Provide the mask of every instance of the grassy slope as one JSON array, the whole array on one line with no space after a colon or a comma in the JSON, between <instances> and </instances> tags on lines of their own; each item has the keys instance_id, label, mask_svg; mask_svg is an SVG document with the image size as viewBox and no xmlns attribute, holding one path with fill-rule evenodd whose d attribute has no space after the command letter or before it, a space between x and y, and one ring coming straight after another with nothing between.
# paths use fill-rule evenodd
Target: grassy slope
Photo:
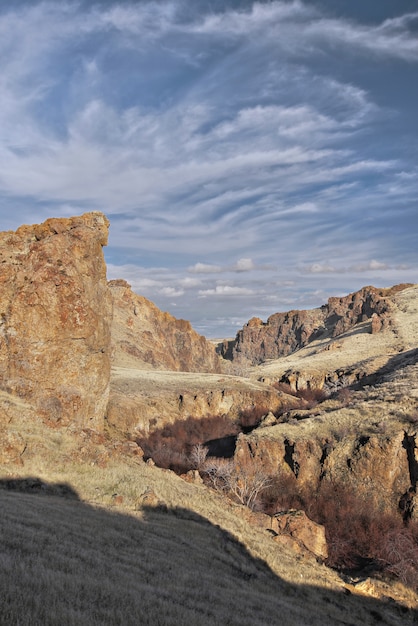
<instances>
[{"instance_id":1,"label":"grassy slope","mask_svg":"<svg viewBox=\"0 0 418 626\"><path fill-rule=\"evenodd\" d=\"M14 625L81 624L176 624L298 625L313 624L403 624L413 623L413 612L394 602L383 602L353 594L347 595L346 585L331 571L315 562L297 557L272 541L268 532L249 525L238 506L226 503L219 495L200 485L189 484L173 474L132 459L124 459L116 454L103 466L79 461L84 445L72 434L23 424L19 425L28 443L23 467L0 466L3 485L7 477L37 476L52 483L68 483L78 495L78 500L51 495L22 493L0 489L0 624ZM30 432L37 432L32 446ZM399 587L404 599L407 592ZM415 601L411 592L409 605ZM100 452L101 444L93 446ZM396 598L396 586L391 594Z\"/></svg>"}]
</instances>

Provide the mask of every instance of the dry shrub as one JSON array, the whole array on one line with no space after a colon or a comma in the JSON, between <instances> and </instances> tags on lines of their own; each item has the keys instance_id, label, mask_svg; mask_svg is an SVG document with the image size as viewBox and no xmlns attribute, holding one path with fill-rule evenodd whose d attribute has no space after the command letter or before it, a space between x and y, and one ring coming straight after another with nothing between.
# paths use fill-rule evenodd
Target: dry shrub
<instances>
[{"instance_id":1,"label":"dry shrub","mask_svg":"<svg viewBox=\"0 0 418 626\"><path fill-rule=\"evenodd\" d=\"M280 511L292 509L300 509L304 508L305 503L298 491L297 480L293 473L291 474L284 474L278 477L273 477L270 483L266 489L261 495L261 509L267 514L272 516L276 513Z\"/></svg>"},{"instance_id":2,"label":"dry shrub","mask_svg":"<svg viewBox=\"0 0 418 626\"><path fill-rule=\"evenodd\" d=\"M291 396L299 398L302 402L299 408L311 408L324 401L328 396L327 392L323 389L313 388L308 387L296 390L292 389L288 383L282 382L277 382L272 385L277 390ZM293 404L287 408L295 408ZM282 411L289 410L284 408Z\"/></svg>"},{"instance_id":3,"label":"dry shrub","mask_svg":"<svg viewBox=\"0 0 418 626\"><path fill-rule=\"evenodd\" d=\"M370 572L380 572L395 576L414 589L418 589L418 522L411 521L406 525L398 512L386 513L376 510L371 500L360 498L354 491L343 485L323 483L317 492L300 489L296 479L288 474L273 479L268 487L261 495L262 511L270 515L288 509L303 509L311 519L325 526L329 555L326 564L336 569L350 571L363 570L367 567Z\"/></svg>"},{"instance_id":4,"label":"dry shrub","mask_svg":"<svg viewBox=\"0 0 418 626\"><path fill-rule=\"evenodd\" d=\"M309 406L309 408L315 406L319 403L323 402L328 396L326 392L323 389L311 388L298 389L296 396L305 401Z\"/></svg>"},{"instance_id":5,"label":"dry shrub","mask_svg":"<svg viewBox=\"0 0 418 626\"><path fill-rule=\"evenodd\" d=\"M275 382L272 386L277 390L288 395L297 396L297 391L293 390L289 383L282 382L278 381L279 382Z\"/></svg>"},{"instance_id":6,"label":"dry shrub","mask_svg":"<svg viewBox=\"0 0 418 626\"><path fill-rule=\"evenodd\" d=\"M343 387L336 392L335 396L336 400L340 403L342 407L346 407L349 406L353 399L353 391L347 388L348 387Z\"/></svg>"},{"instance_id":7,"label":"dry shrub","mask_svg":"<svg viewBox=\"0 0 418 626\"><path fill-rule=\"evenodd\" d=\"M254 462L248 464L244 467L237 467L232 460L220 459L213 459L206 462L203 468L203 473L206 483L218 490L224 493L229 497L253 510L260 508L260 502L259 500L261 493L268 489L272 481L263 470L258 467Z\"/></svg>"},{"instance_id":8,"label":"dry shrub","mask_svg":"<svg viewBox=\"0 0 418 626\"><path fill-rule=\"evenodd\" d=\"M191 469L196 469L196 460L190 456L194 447L210 439L216 439L238 434L240 427L225 416L211 416L200 419L190 417L183 421L177 421L154 431L147 436L143 436L136 439L136 443L143 449L145 459L151 458L160 467L172 470L180 474L184 473Z\"/></svg>"}]
</instances>

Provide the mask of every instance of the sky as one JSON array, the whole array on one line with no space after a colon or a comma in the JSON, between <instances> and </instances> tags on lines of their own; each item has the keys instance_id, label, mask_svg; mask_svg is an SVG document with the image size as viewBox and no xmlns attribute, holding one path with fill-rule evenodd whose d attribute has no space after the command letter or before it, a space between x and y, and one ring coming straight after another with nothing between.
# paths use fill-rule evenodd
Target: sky
<instances>
[{"instance_id":1,"label":"sky","mask_svg":"<svg viewBox=\"0 0 418 626\"><path fill-rule=\"evenodd\" d=\"M331 296L344 295L369 284L382 287L418 279L418 0L329 0L303 1L192 0L117 2L0 0L0 230L14 230L22 224L39 223L50 217L67 217L100 210L110 219L109 245L105 250L108 278L125 278L134 290L177 317L189 320L197 331L211 338L232 337L253 315L265 320L274 312L319 307Z\"/></svg>"}]
</instances>

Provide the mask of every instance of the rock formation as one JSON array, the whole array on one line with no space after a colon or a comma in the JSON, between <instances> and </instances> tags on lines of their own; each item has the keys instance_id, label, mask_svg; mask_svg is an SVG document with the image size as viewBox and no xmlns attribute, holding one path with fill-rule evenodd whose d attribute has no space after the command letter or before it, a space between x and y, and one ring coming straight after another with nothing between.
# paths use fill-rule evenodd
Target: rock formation
<instances>
[{"instance_id":1,"label":"rock formation","mask_svg":"<svg viewBox=\"0 0 418 626\"><path fill-rule=\"evenodd\" d=\"M325 527L310 520L304 511L300 510L291 510L278 513L272 518L271 529L278 533L274 540L281 544L288 545L296 551L302 554L308 552L322 559L326 559L328 555L328 550L325 533Z\"/></svg>"},{"instance_id":2,"label":"rock formation","mask_svg":"<svg viewBox=\"0 0 418 626\"><path fill-rule=\"evenodd\" d=\"M168 313L162 311L154 304L142 296L133 293L128 283L123 280L115 280L108 282L114 302L112 329L113 365L138 369L155 369L190 372L198 372L221 373L224 363L216 353L214 345L196 332L188 321L177 319Z\"/></svg>"},{"instance_id":3,"label":"rock formation","mask_svg":"<svg viewBox=\"0 0 418 626\"><path fill-rule=\"evenodd\" d=\"M259 428L247 435L239 435L234 458L237 464L245 466L251 461L267 475L282 480L296 493L317 493L325 486L342 486L375 506L377 510L396 511L403 501L406 514L416 512L414 499L418 480L417 430L418 418L417 351L413 351L412 357L405 357L405 363L413 362L385 376L379 385L354 392L348 401L344 398L330 398L309 411L300 412L299 419L291 417L296 411L289 412L289 419L270 427Z\"/></svg>"},{"instance_id":4,"label":"rock formation","mask_svg":"<svg viewBox=\"0 0 418 626\"><path fill-rule=\"evenodd\" d=\"M106 268L102 249L107 243L109 221L102 213L95 212L68 219L50 219L39 225L20 227L17 232L0 232L0 390L25 400L35 409L36 415L53 424L60 425L72 424L101 429L108 399L110 370L110 328L112 302L106 279Z\"/></svg>"},{"instance_id":5,"label":"rock formation","mask_svg":"<svg viewBox=\"0 0 418 626\"><path fill-rule=\"evenodd\" d=\"M111 381L111 390L107 413L107 423L113 428L130 436L140 433L145 434L169 424L192 417L199 419L210 416L225 415L232 421L237 420L243 412L256 408L265 407L266 414L270 411L279 411L286 400L297 404L297 399L276 391L269 385L234 376L160 371L135 370L122 368L114 368Z\"/></svg>"},{"instance_id":6,"label":"rock formation","mask_svg":"<svg viewBox=\"0 0 418 626\"><path fill-rule=\"evenodd\" d=\"M370 333L376 333L390 326L391 297L400 290L407 288L410 285L399 285L389 289L380 289L370 286L341 298L330 298L327 304L317 309L272 314L265 324L260 318L252 318L237 334L235 340L219 344L218 351L224 358L234 361L246 361L253 365L261 363L269 359L276 359L290 354L320 337L336 337L352 328L359 323L370 319Z\"/></svg>"}]
</instances>

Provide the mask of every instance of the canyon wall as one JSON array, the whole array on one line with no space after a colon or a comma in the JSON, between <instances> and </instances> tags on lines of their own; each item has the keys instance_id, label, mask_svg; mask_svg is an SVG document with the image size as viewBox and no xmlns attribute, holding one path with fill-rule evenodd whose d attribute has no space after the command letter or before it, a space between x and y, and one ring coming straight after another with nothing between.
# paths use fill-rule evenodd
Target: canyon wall
<instances>
[{"instance_id":1,"label":"canyon wall","mask_svg":"<svg viewBox=\"0 0 418 626\"><path fill-rule=\"evenodd\" d=\"M112 301L106 278L106 269L102 247L107 244L109 222L102 213L92 212L79 217L65 219L49 219L41 225L22 226L18 230L0 233L0 391L25 400L35 409L37 416L52 424L86 426L101 430L108 400L110 373L110 328L112 313Z\"/></svg>"},{"instance_id":2,"label":"canyon wall","mask_svg":"<svg viewBox=\"0 0 418 626\"><path fill-rule=\"evenodd\" d=\"M227 364L216 353L214 345L196 332L188 321L177 319L168 313L162 311L154 304L142 296L135 294L126 280L111 280L109 284L114 304L114 312L112 326L112 344L113 352L112 365L136 369L155 369L176 371L220 373Z\"/></svg>"},{"instance_id":3,"label":"canyon wall","mask_svg":"<svg viewBox=\"0 0 418 626\"><path fill-rule=\"evenodd\" d=\"M285 312L273 314L265 323L260 318L252 318L237 334L235 340L218 345L218 351L223 357L232 361L245 361L253 365L261 363L269 359L276 359L290 354L320 337L337 337L361 322L370 320L370 333L376 333L390 326L391 297L399 291L410 286L406 284L387 289L379 289L369 286L347 296L339 298L330 298L327 304L317 309Z\"/></svg>"}]
</instances>

